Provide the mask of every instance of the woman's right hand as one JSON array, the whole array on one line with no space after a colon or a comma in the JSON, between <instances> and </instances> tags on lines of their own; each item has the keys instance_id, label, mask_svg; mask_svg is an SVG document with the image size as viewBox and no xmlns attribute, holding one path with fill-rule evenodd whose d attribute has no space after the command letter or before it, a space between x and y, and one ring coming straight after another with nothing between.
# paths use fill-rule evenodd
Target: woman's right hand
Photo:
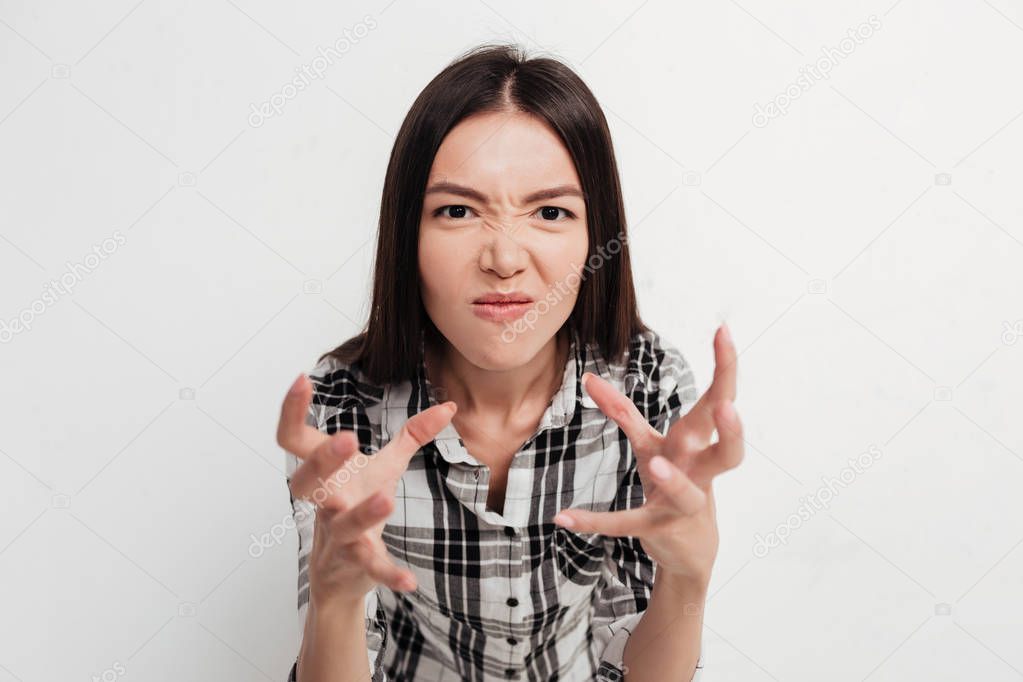
<instances>
[{"instance_id":1,"label":"woman's right hand","mask_svg":"<svg viewBox=\"0 0 1023 682\"><path fill-rule=\"evenodd\" d=\"M416 588L414 573L397 566L382 541L384 522L393 509L397 483L414 454L437 435L452 419L457 406L451 400L410 417L399 433L374 455L368 457L360 452L356 433L342 430L330 436L305 423L312 395L311 381L303 373L292 385L283 403L277 433L278 444L303 461L288 481L292 495L315 505L314 536L308 564L311 603L321 606L328 603L353 603L380 583L396 591L410 591Z\"/></svg>"}]
</instances>

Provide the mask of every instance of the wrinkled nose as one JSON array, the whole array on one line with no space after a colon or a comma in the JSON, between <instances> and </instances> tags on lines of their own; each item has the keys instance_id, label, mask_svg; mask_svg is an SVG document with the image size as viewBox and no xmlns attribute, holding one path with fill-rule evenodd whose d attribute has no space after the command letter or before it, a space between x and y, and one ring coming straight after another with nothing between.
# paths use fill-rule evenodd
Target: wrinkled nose
<instances>
[{"instance_id":1,"label":"wrinkled nose","mask_svg":"<svg viewBox=\"0 0 1023 682\"><path fill-rule=\"evenodd\" d=\"M528 259L528 254L518 240L514 220L489 218L484 221L488 228L486 242L480 254L480 270L493 273L503 278L510 277L525 269Z\"/></svg>"}]
</instances>

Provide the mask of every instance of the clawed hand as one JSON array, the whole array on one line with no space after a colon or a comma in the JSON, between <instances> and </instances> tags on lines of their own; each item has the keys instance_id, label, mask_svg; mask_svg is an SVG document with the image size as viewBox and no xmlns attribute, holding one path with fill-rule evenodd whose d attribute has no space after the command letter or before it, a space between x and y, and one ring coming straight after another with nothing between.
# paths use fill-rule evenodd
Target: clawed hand
<instances>
[{"instance_id":1,"label":"clawed hand","mask_svg":"<svg viewBox=\"0 0 1023 682\"><path fill-rule=\"evenodd\" d=\"M714 477L739 465L744 455L742 428L733 404L736 393L736 352L726 326L722 324L715 336L715 372L712 384L695 405L663 435L650 425L630 399L601 377L588 373L583 374L584 388L606 415L617 423L631 443L646 500L639 508L608 512L567 509L554 516L555 523L575 531L639 538L645 550L658 565L658 571L665 571L706 585L717 550L717 532L712 487ZM715 429L719 437L718 442L710 444Z\"/></svg>"}]
</instances>

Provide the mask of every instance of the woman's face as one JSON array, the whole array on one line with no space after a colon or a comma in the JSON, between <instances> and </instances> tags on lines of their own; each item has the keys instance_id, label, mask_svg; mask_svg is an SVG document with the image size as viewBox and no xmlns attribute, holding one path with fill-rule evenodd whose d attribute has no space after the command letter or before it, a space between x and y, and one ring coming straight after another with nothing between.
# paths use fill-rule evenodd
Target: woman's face
<instances>
[{"instance_id":1,"label":"woman's face","mask_svg":"<svg viewBox=\"0 0 1023 682\"><path fill-rule=\"evenodd\" d=\"M588 250L586 207L573 161L558 136L542 120L525 113L485 113L465 119L448 133L435 156L425 192L418 251L420 281L425 310L441 333L469 361L482 369L503 370L525 365L556 334L574 307ZM519 304L482 304L480 298L493 294L513 294Z\"/></svg>"}]
</instances>

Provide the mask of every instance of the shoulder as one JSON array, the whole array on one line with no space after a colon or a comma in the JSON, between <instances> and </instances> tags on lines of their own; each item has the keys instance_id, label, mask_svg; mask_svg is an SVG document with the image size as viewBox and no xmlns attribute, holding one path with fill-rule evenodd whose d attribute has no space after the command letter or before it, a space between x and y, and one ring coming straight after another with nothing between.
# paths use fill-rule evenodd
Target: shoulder
<instances>
[{"instance_id":1,"label":"shoulder","mask_svg":"<svg viewBox=\"0 0 1023 682\"><path fill-rule=\"evenodd\" d=\"M363 447L372 450L374 441L372 437L378 428L378 407L384 394L384 387L369 381L358 364L344 362L329 354L317 361L307 373L313 388L307 423L328 434L332 434L340 430L355 430Z\"/></svg>"},{"instance_id":2,"label":"shoulder","mask_svg":"<svg viewBox=\"0 0 1023 682\"><path fill-rule=\"evenodd\" d=\"M671 423L684 413L699 397L692 368L684 354L666 338L653 330L649 329L632 337L624 370L625 392L629 394L652 423L667 416Z\"/></svg>"},{"instance_id":3,"label":"shoulder","mask_svg":"<svg viewBox=\"0 0 1023 682\"><path fill-rule=\"evenodd\" d=\"M367 379L357 364L350 364L328 355L318 360L306 373L312 384L312 395L306 416L306 424L330 435L342 430L353 431L358 438L361 453L372 454L378 450L380 441L379 410L383 389ZM286 474L289 479L301 463L294 454L286 452Z\"/></svg>"},{"instance_id":4,"label":"shoulder","mask_svg":"<svg viewBox=\"0 0 1023 682\"><path fill-rule=\"evenodd\" d=\"M626 373L649 378L656 381L663 374L675 376L687 373L691 374L691 369L686 359L678 348L670 341L652 329L632 335L630 342Z\"/></svg>"},{"instance_id":5,"label":"shoulder","mask_svg":"<svg viewBox=\"0 0 1023 682\"><path fill-rule=\"evenodd\" d=\"M333 356L329 355L319 360L307 373L313 385L313 404L339 409L346 409L356 406L369 407L379 402L383 393L383 387L369 381L358 364L344 362Z\"/></svg>"}]
</instances>

